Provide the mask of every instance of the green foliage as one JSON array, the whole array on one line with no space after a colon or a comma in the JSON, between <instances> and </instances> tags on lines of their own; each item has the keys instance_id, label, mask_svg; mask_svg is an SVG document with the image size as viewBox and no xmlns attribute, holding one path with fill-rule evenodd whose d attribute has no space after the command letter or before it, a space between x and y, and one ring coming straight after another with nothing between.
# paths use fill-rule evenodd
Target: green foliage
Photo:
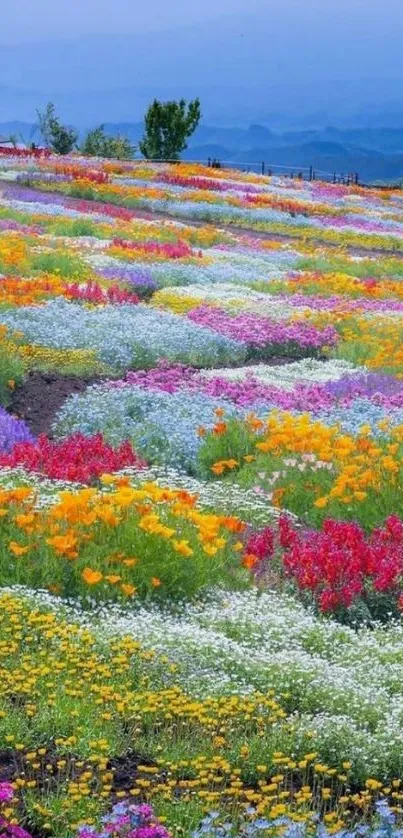
<instances>
[{"instance_id":1,"label":"green foliage","mask_svg":"<svg viewBox=\"0 0 403 838\"><path fill-rule=\"evenodd\" d=\"M197 475L206 479L212 479L221 475L215 475L212 471L212 467L216 462L224 460L236 460L241 468L243 464L243 458L248 455L255 453L256 437L247 427L245 423L241 422L237 419L229 419L226 423L226 432L222 434L209 433L204 444L199 451L197 463Z\"/></svg>"},{"instance_id":2,"label":"green foliage","mask_svg":"<svg viewBox=\"0 0 403 838\"><path fill-rule=\"evenodd\" d=\"M90 270L83 260L77 255L66 250L54 249L32 254L30 265L32 271L37 272L53 274L57 274L68 279L83 279L90 274Z\"/></svg>"},{"instance_id":3,"label":"green foliage","mask_svg":"<svg viewBox=\"0 0 403 838\"><path fill-rule=\"evenodd\" d=\"M17 384L22 381L24 374L24 363L16 345L12 347L9 341L0 339L0 405L7 405L9 402L12 388Z\"/></svg>"},{"instance_id":4,"label":"green foliage","mask_svg":"<svg viewBox=\"0 0 403 838\"><path fill-rule=\"evenodd\" d=\"M133 150L129 139L121 135L113 136L109 136L105 133L103 124L88 132L81 147L82 153L86 155L106 158L123 159L131 159L133 156Z\"/></svg>"},{"instance_id":5,"label":"green foliage","mask_svg":"<svg viewBox=\"0 0 403 838\"><path fill-rule=\"evenodd\" d=\"M187 148L186 140L193 134L201 119L200 99L196 99L187 103L183 98L178 102L174 101L162 102L155 99L149 108L145 117L145 134L139 145L140 151L147 159L164 160L178 160L181 152Z\"/></svg>"},{"instance_id":6,"label":"green foliage","mask_svg":"<svg viewBox=\"0 0 403 838\"><path fill-rule=\"evenodd\" d=\"M49 147L57 154L64 155L70 153L76 144L78 136L74 129L68 127L63 125L56 114L54 104L49 102L44 112L37 111L38 120L40 132L45 143Z\"/></svg>"}]
</instances>

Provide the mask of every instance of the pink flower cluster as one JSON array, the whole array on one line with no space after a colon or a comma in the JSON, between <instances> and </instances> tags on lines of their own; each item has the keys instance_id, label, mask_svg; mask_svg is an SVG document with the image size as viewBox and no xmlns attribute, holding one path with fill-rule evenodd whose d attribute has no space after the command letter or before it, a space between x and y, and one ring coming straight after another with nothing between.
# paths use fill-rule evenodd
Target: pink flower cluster
<instances>
[{"instance_id":1,"label":"pink flower cluster","mask_svg":"<svg viewBox=\"0 0 403 838\"><path fill-rule=\"evenodd\" d=\"M291 392L272 386L266 385L251 375L243 380L232 381L218 376L207 381L203 388L203 392L214 397L226 398L238 405L247 407L253 404L264 403L285 410L316 411L314 410L330 409L335 403L336 399L324 390L322 386L317 385L297 384Z\"/></svg>"},{"instance_id":2,"label":"pink flower cluster","mask_svg":"<svg viewBox=\"0 0 403 838\"><path fill-rule=\"evenodd\" d=\"M163 243L154 241L145 241L147 242L126 240L119 238L114 238L112 242L112 247L118 247L127 250L144 252L165 258L176 259L196 257L202 258L202 251L195 252L187 243L180 240L174 243L170 242Z\"/></svg>"},{"instance_id":3,"label":"pink flower cluster","mask_svg":"<svg viewBox=\"0 0 403 838\"><path fill-rule=\"evenodd\" d=\"M207 305L202 305L188 312L187 316L195 323L210 328L223 335L253 347L259 347L292 345L303 348L318 349L324 346L333 346L337 341L338 337L337 332L333 326L328 326L323 329L319 329L304 321L292 323L277 322L254 314L244 313L232 316L221 309Z\"/></svg>"},{"instance_id":4,"label":"pink flower cluster","mask_svg":"<svg viewBox=\"0 0 403 838\"><path fill-rule=\"evenodd\" d=\"M252 375L242 380L230 380L218 375L213 378L206 379L199 371L181 364L169 365L166 361L162 361L156 368L132 372L128 372L124 380L110 381L109 386L114 387L121 387L127 385L133 385L153 390L160 390L170 393L174 393L181 389L191 389L219 399L225 399L241 407L249 407L260 403L277 407L284 410L314 410L330 409L337 402L337 397L331 393L327 392L323 385L297 384L294 389L290 391L264 384Z\"/></svg>"},{"instance_id":5,"label":"pink flower cluster","mask_svg":"<svg viewBox=\"0 0 403 838\"><path fill-rule=\"evenodd\" d=\"M184 176L166 174L158 177L159 182L202 190L219 191L217 192L233 191L251 193L258 193L262 191L258 186L237 182L227 182L204 177L200 177L192 176L188 177Z\"/></svg>"},{"instance_id":6,"label":"pink flower cluster","mask_svg":"<svg viewBox=\"0 0 403 838\"><path fill-rule=\"evenodd\" d=\"M77 838L112 838L171 838L170 834L166 828L161 824L155 815L151 806L145 803L139 804L131 804L127 802L123 802L114 806L111 813L103 819L103 826L100 832L92 827L83 826L78 829Z\"/></svg>"},{"instance_id":7,"label":"pink flower cluster","mask_svg":"<svg viewBox=\"0 0 403 838\"><path fill-rule=\"evenodd\" d=\"M190 367L180 364L169 365L166 361L162 361L157 367L148 370L132 371L128 372L126 378L123 382L111 382L111 386L121 386L126 383L143 387L147 389L165 391L163 392L173 393L185 387L194 387L196 384L196 389L202 389L202 386L198 387L197 384L202 385L202 380L198 371Z\"/></svg>"}]
</instances>

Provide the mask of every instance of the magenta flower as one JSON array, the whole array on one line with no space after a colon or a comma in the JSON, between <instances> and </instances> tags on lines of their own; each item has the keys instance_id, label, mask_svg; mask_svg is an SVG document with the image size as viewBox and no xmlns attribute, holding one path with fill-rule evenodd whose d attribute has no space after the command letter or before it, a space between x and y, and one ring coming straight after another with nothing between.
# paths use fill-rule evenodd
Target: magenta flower
<instances>
[{"instance_id":1,"label":"magenta flower","mask_svg":"<svg viewBox=\"0 0 403 838\"><path fill-rule=\"evenodd\" d=\"M12 785L8 782L0 782L0 802L8 802L13 799L14 794L14 790Z\"/></svg>"}]
</instances>

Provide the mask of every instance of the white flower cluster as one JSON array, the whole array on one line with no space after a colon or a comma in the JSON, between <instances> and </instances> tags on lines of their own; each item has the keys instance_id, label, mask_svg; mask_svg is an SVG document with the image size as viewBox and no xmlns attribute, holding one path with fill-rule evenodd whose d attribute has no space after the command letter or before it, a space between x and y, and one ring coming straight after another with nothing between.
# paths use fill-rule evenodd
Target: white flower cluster
<instances>
[{"instance_id":1,"label":"white flower cluster","mask_svg":"<svg viewBox=\"0 0 403 838\"><path fill-rule=\"evenodd\" d=\"M140 369L155 365L161 357L173 361L181 361L196 366L214 366L234 360L241 362L245 356L245 348L240 344L172 313L158 310L142 305L105 306L101 308L89 309L59 298L40 307L30 306L0 312L0 323L23 333L26 340L31 343L58 349L93 349L100 360L116 370L123 370L130 367Z\"/></svg>"},{"instance_id":2,"label":"white flower cluster","mask_svg":"<svg viewBox=\"0 0 403 838\"><path fill-rule=\"evenodd\" d=\"M273 689L290 714L288 740L282 731L282 751L302 753L308 749L320 751L321 758L336 764L347 758L367 776L382 774L398 774L402 767L403 739L403 626L399 624L355 631L330 620L320 619L297 603L292 597L274 592L249 591L244 593L214 592L204 601L186 607L179 613L149 605L125 611L114 605L96 608L93 602L89 611L74 603L64 603L45 592L35 592L17 589L35 602L66 613L68 617L88 626L101 637L131 635L145 647L165 656L177 666L176 680L193 695L247 694L257 689L263 691Z\"/></svg>"},{"instance_id":3,"label":"white flower cluster","mask_svg":"<svg viewBox=\"0 0 403 838\"><path fill-rule=\"evenodd\" d=\"M274 386L290 391L299 383L310 384L323 384L329 381L336 381L346 375L363 374L366 370L365 366L357 367L347 361L335 359L324 362L308 358L274 367L266 364L261 364L232 368L222 368L218 370L202 370L201 374L206 378L214 378L218 375L230 381L241 381L250 376L255 377L265 385Z\"/></svg>"}]
</instances>

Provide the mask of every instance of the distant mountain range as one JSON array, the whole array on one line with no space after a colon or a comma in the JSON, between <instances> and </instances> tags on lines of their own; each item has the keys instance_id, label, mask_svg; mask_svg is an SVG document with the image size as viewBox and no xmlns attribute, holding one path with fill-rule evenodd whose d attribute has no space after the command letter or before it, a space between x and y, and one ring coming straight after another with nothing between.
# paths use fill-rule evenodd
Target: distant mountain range
<instances>
[{"instance_id":1,"label":"distant mountain range","mask_svg":"<svg viewBox=\"0 0 403 838\"><path fill-rule=\"evenodd\" d=\"M293 170L296 175L301 168L313 165L317 172L341 175L358 172L361 182L394 181L403 179L403 128L374 128L340 129L330 126L323 129L277 132L259 124L251 124L248 128L215 126L202 123L191 139L187 151L183 154L184 159L206 161L210 158L217 158L223 163L231 163L258 171L264 161L266 171L271 168L274 173ZM18 121L0 122L0 136L7 137L12 134L28 143L34 140L38 142L38 132L34 123ZM121 133L130 138L135 147L143 133L143 122L120 122L116 123L106 123L105 128L109 134ZM84 128L79 132L84 135Z\"/></svg>"}]
</instances>

